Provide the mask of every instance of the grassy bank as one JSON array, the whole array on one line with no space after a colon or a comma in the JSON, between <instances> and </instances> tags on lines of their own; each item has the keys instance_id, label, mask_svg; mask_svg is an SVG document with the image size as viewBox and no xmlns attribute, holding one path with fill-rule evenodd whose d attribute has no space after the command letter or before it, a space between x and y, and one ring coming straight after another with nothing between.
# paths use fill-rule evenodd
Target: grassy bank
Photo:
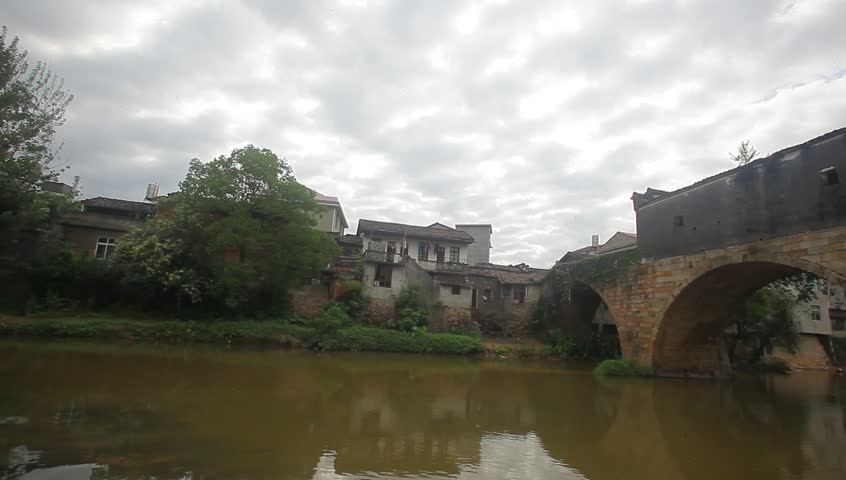
<instances>
[{"instance_id":1,"label":"grassy bank","mask_svg":"<svg viewBox=\"0 0 846 480\"><path fill-rule=\"evenodd\" d=\"M132 341L172 343L265 344L339 351L383 351L388 352L464 354L478 352L482 349L480 339L462 335L401 332L372 327L354 325L328 333L320 334L313 328L281 321L237 321L191 322L168 320L142 320L119 318L86 317L74 318L0 317L0 336L19 336L69 338L93 338Z\"/></svg>"}]
</instances>

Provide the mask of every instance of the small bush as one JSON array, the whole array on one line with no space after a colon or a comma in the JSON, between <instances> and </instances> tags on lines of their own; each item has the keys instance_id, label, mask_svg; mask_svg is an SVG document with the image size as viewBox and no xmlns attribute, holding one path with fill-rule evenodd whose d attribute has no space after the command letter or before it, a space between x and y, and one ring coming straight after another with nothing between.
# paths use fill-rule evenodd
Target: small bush
<instances>
[{"instance_id":1,"label":"small bush","mask_svg":"<svg viewBox=\"0 0 846 480\"><path fill-rule=\"evenodd\" d=\"M349 316L342 306L336 303L331 303L320 315L305 324L314 329L318 335L323 336L330 334L344 327L349 325L351 321Z\"/></svg>"},{"instance_id":2,"label":"small bush","mask_svg":"<svg viewBox=\"0 0 846 480\"><path fill-rule=\"evenodd\" d=\"M476 338L445 333L437 334L415 332L411 333L364 326L352 326L338 331L322 339L321 344L324 349L331 350L374 351L393 352L465 354L482 351L481 340Z\"/></svg>"},{"instance_id":3,"label":"small bush","mask_svg":"<svg viewBox=\"0 0 846 480\"><path fill-rule=\"evenodd\" d=\"M650 376L654 374L651 368L647 367L630 360L622 359L610 359L602 361L594 370L594 373L599 376Z\"/></svg>"},{"instance_id":4,"label":"small bush","mask_svg":"<svg viewBox=\"0 0 846 480\"><path fill-rule=\"evenodd\" d=\"M785 360L775 357L767 357L762 359L758 364L758 370L769 373L778 373L783 374L790 373L792 369Z\"/></svg>"}]
</instances>

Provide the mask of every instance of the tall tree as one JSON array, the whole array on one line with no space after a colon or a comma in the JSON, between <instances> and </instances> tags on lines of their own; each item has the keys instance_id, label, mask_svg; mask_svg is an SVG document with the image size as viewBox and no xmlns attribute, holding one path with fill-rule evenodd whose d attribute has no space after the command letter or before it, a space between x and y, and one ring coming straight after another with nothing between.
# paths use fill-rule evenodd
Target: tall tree
<instances>
[{"instance_id":1,"label":"tall tree","mask_svg":"<svg viewBox=\"0 0 846 480\"><path fill-rule=\"evenodd\" d=\"M729 152L730 159L742 166L747 164L754 160L758 154L757 150L751 145L749 140L744 140L738 147L736 152Z\"/></svg>"},{"instance_id":2,"label":"tall tree","mask_svg":"<svg viewBox=\"0 0 846 480\"><path fill-rule=\"evenodd\" d=\"M40 187L44 181L55 180L60 170L52 166L58 150L55 140L56 129L64 123L66 109L73 97L64 89L63 80L51 72L44 63L29 64L28 53L19 49L18 37L9 40L5 25L0 32L0 277L14 275L18 280L17 285L24 285L27 273L32 267L32 262L44 245L44 232L52 221L69 205L71 199L41 191Z\"/></svg>"},{"instance_id":3,"label":"tall tree","mask_svg":"<svg viewBox=\"0 0 846 480\"><path fill-rule=\"evenodd\" d=\"M156 217L139 229L123 237L118 245L118 261L126 266L132 277L152 282L163 292L174 294L182 302L213 304L243 313L267 309L278 310L286 307L289 289L317 275L339 250L333 238L313 228L320 208L313 198L314 194L296 181L289 165L269 150L248 146L205 163L195 159L191 161L189 171L178 192L161 202Z\"/></svg>"}]
</instances>

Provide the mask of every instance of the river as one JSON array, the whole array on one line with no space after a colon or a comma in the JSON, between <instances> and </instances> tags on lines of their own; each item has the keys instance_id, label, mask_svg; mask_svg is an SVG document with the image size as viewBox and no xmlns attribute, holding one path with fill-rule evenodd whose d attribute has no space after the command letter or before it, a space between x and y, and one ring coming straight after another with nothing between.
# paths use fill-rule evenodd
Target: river
<instances>
[{"instance_id":1,"label":"river","mask_svg":"<svg viewBox=\"0 0 846 480\"><path fill-rule=\"evenodd\" d=\"M846 479L846 377L820 372L804 372L784 377L760 377L724 382L595 378L588 368L553 363L483 360L458 357L352 353L334 354L195 346L122 345L71 341L31 341L0 339L0 479L333 479L386 478L467 479L718 479Z\"/></svg>"}]
</instances>

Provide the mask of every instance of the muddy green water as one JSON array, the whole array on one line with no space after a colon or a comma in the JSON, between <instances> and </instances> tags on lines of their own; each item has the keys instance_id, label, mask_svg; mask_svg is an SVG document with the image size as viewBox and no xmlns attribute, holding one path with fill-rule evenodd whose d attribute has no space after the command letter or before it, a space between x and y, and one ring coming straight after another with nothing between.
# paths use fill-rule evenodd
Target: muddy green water
<instances>
[{"instance_id":1,"label":"muddy green water","mask_svg":"<svg viewBox=\"0 0 846 480\"><path fill-rule=\"evenodd\" d=\"M114 345L96 343L0 340L0 479L337 479L370 478L552 479L845 479L846 471L846 378L808 371L787 377L752 378L729 383L665 380L596 380L589 370L552 364L384 354L327 354L176 346Z\"/></svg>"}]
</instances>

